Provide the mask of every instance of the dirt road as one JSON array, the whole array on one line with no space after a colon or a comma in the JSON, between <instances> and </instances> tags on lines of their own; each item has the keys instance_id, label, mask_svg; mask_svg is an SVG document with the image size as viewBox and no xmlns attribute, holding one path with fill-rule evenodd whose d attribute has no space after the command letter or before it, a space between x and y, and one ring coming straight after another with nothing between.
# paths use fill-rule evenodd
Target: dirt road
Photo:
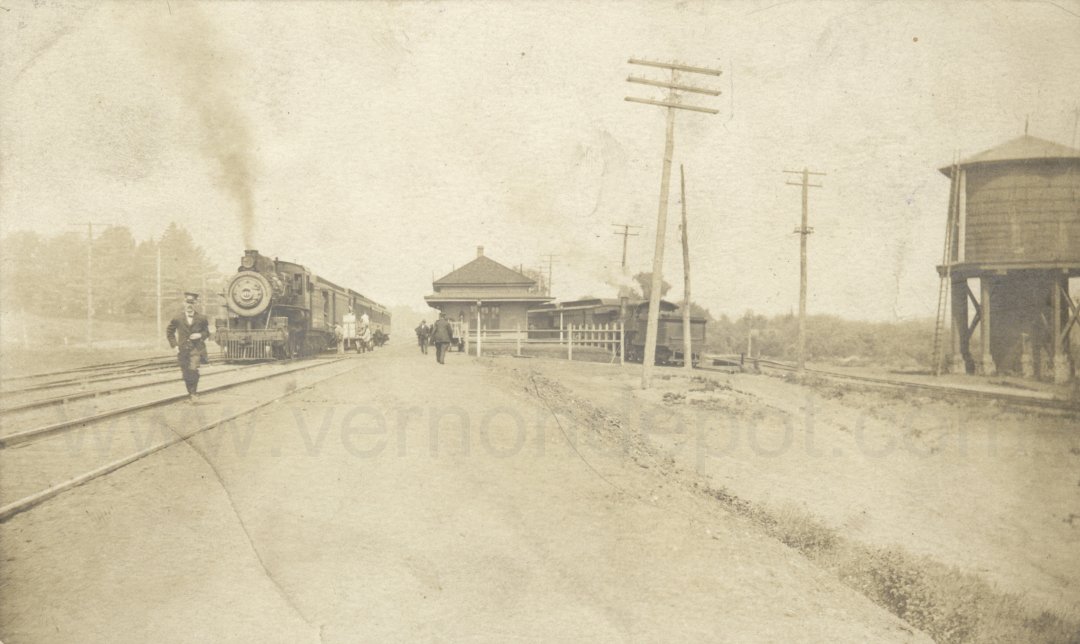
<instances>
[{"instance_id":1,"label":"dirt road","mask_svg":"<svg viewBox=\"0 0 1080 644\"><path fill-rule=\"evenodd\" d=\"M669 482L628 453L549 409L516 381L471 358L452 353L442 368L410 346L396 346L355 358L357 369L266 408L256 416L200 435L63 495L0 526L0 637L4 642L357 641L469 640L474 641L906 641L926 638L746 522Z\"/></svg>"}]
</instances>

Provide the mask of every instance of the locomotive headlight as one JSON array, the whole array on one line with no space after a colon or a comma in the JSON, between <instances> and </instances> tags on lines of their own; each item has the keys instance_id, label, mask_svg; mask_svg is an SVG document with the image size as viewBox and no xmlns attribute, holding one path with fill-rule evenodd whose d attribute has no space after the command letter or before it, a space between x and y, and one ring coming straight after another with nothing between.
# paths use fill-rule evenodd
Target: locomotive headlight
<instances>
[{"instance_id":1,"label":"locomotive headlight","mask_svg":"<svg viewBox=\"0 0 1080 644\"><path fill-rule=\"evenodd\" d=\"M253 256L249 255L245 255L241 260L241 265L245 268L249 269L253 268L255 264L255 260Z\"/></svg>"}]
</instances>

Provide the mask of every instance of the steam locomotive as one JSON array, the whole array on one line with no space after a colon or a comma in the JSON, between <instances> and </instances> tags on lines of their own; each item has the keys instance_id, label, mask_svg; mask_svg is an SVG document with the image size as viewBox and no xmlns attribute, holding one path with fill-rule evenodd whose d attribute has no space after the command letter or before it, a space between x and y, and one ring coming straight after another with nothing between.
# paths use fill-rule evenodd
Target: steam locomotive
<instances>
[{"instance_id":1,"label":"steam locomotive","mask_svg":"<svg viewBox=\"0 0 1080 644\"><path fill-rule=\"evenodd\" d=\"M341 287L313 273L304 266L263 256L256 250L246 250L236 274L228 280L223 294L228 316L216 320L215 340L221 348L222 359L227 362L247 362L308 357L335 347L338 339L335 330L340 328L349 310L358 318L364 313L368 314L373 338L378 345L390 338L390 315L387 309L353 290Z\"/></svg>"}]
</instances>

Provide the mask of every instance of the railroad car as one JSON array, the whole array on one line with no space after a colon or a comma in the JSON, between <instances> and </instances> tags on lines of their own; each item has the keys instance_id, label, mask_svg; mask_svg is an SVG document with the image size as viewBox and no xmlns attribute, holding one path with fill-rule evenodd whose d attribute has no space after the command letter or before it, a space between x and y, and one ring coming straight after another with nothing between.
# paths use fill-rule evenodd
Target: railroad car
<instances>
[{"instance_id":1,"label":"railroad car","mask_svg":"<svg viewBox=\"0 0 1080 644\"><path fill-rule=\"evenodd\" d=\"M663 301L658 321L655 364L682 364L684 360L684 338L682 313L676 310L664 311ZM625 334L624 338L625 358L633 362L641 362L645 353L645 347L649 306L647 301L630 308L623 320ZM706 339L706 320L700 317L690 316L691 357L693 364L697 364Z\"/></svg>"},{"instance_id":2,"label":"railroad car","mask_svg":"<svg viewBox=\"0 0 1080 644\"><path fill-rule=\"evenodd\" d=\"M342 287L317 275L302 265L261 255L257 250L246 250L235 275L228 280L223 294L228 316L215 320L216 332L213 338L221 348L222 359L227 362L245 362L308 357L336 347L335 327L342 324L351 307L357 319L365 312L369 316L374 344L379 345L390 339L390 313L385 307L350 289Z\"/></svg>"},{"instance_id":3,"label":"railroad car","mask_svg":"<svg viewBox=\"0 0 1080 644\"><path fill-rule=\"evenodd\" d=\"M625 330L623 349L627 360L639 362L643 360L649 305L648 301L640 299L591 298L581 300L541 305L529 311L530 337L549 338L552 330L563 328L571 324L580 327L591 325L603 325L622 322ZM655 360L657 364L681 364L683 360L683 330L681 313L675 304L661 299ZM706 319L699 317L691 317L691 341L692 361L697 362L706 339Z\"/></svg>"}]
</instances>

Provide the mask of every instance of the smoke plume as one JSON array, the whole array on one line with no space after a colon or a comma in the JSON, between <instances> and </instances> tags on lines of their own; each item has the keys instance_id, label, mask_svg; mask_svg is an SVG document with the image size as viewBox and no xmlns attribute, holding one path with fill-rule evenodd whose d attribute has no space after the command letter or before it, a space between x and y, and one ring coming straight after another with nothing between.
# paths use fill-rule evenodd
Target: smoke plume
<instances>
[{"instance_id":1,"label":"smoke plume","mask_svg":"<svg viewBox=\"0 0 1080 644\"><path fill-rule=\"evenodd\" d=\"M236 90L248 76L225 46L216 29L195 4L178 4L168 14L161 17L158 25L147 30L146 46L152 49L162 62L164 81L180 92L184 105L193 112L198 131L192 133L192 139L210 162L221 185L235 202L245 248L255 248L255 214L253 190L255 177L254 145L250 123L240 106Z\"/></svg>"}]
</instances>

